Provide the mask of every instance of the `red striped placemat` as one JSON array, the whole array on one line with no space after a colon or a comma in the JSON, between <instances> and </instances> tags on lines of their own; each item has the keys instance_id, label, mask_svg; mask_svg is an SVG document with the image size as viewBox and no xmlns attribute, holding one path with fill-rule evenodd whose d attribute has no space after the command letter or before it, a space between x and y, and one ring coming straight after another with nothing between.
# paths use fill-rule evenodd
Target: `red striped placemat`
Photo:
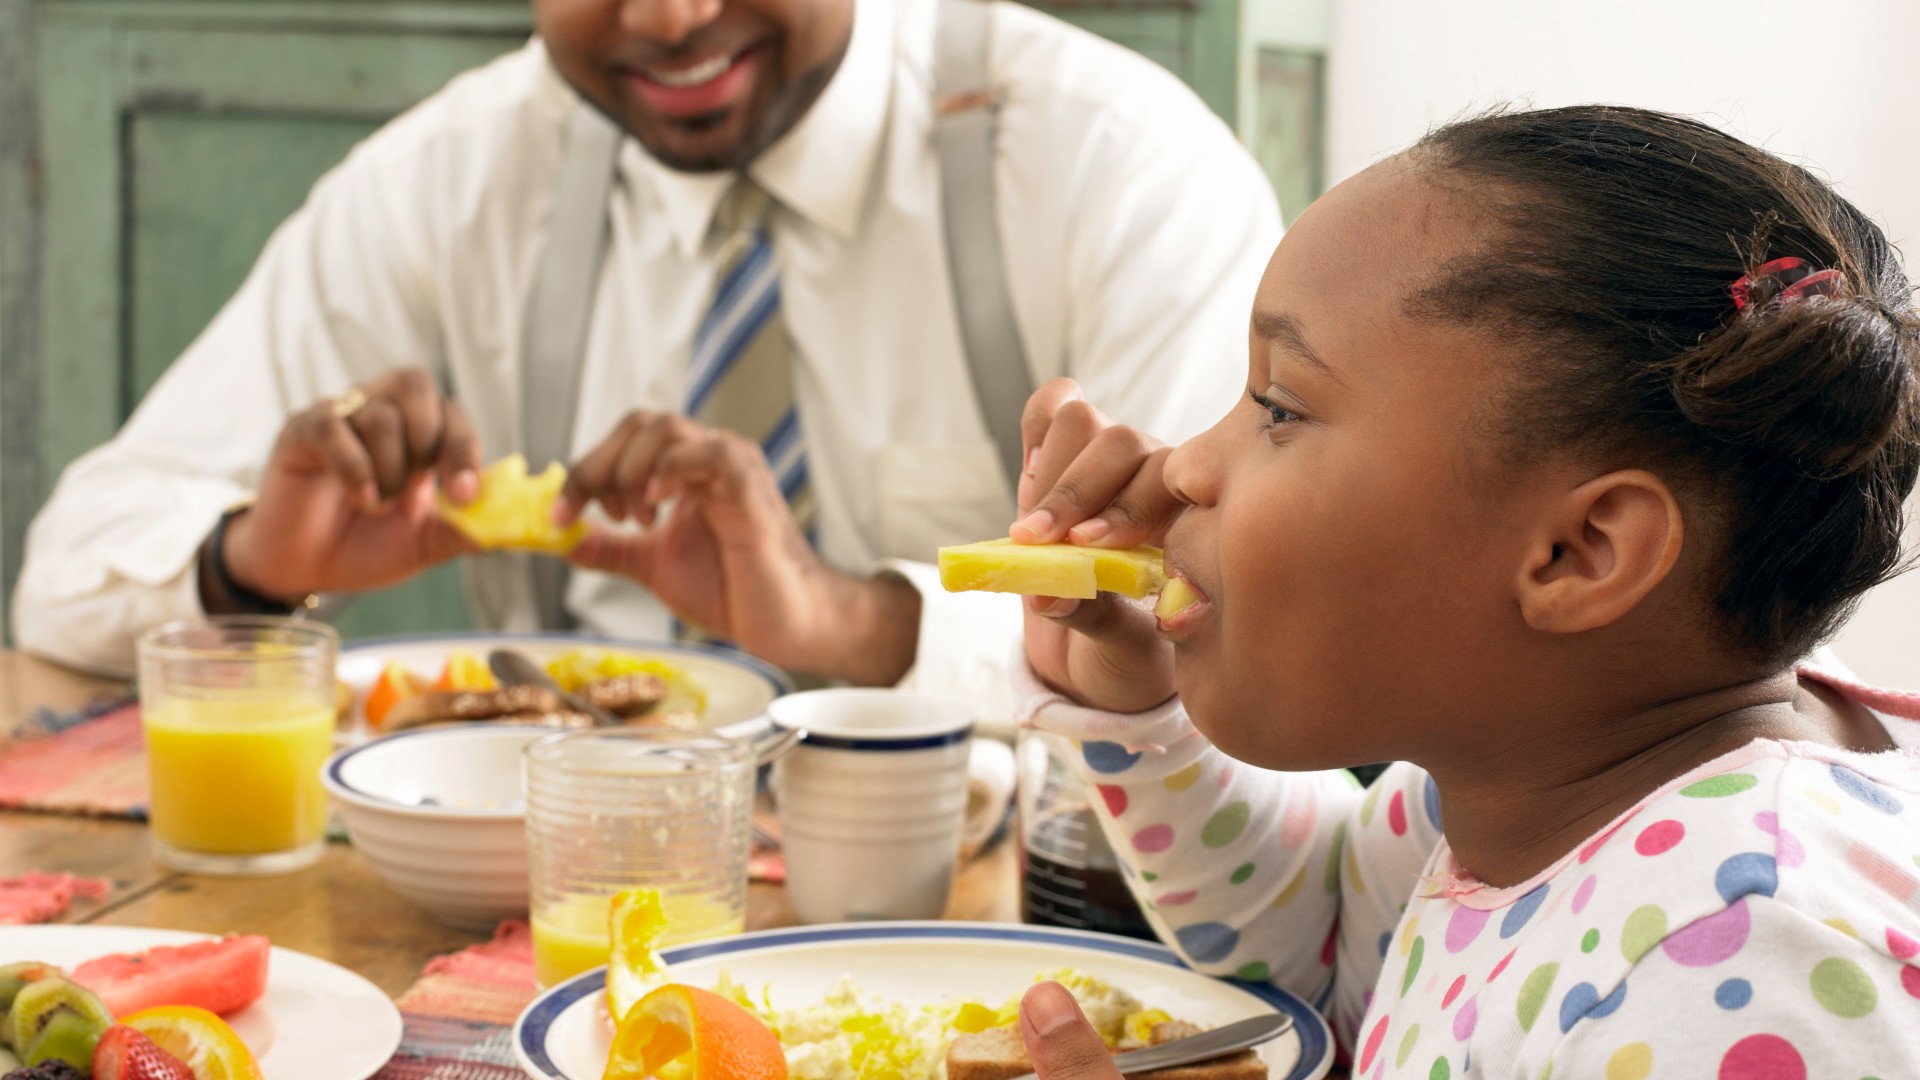
<instances>
[{"instance_id":1,"label":"red striped placemat","mask_svg":"<svg viewBox=\"0 0 1920 1080\"><path fill-rule=\"evenodd\" d=\"M523 1077L510 1042L511 1028L521 1011L536 997L531 936L527 923L516 920L501 923L491 941L430 960L419 979L397 1001L405 1023L401 1047L373 1080L518 1080Z\"/></svg>"},{"instance_id":2,"label":"red striped placemat","mask_svg":"<svg viewBox=\"0 0 1920 1080\"><path fill-rule=\"evenodd\" d=\"M147 767L138 706L134 699L122 697L99 702L77 712L63 713L42 707L0 741L0 808L144 819L148 797Z\"/></svg>"}]
</instances>

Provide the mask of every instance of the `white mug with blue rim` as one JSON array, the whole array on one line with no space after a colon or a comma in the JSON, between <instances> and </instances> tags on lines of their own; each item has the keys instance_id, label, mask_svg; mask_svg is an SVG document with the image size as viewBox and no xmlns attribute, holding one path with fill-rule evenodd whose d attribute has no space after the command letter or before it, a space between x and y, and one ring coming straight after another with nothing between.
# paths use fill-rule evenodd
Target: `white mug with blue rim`
<instances>
[{"instance_id":1,"label":"white mug with blue rim","mask_svg":"<svg viewBox=\"0 0 1920 1080\"><path fill-rule=\"evenodd\" d=\"M801 745L773 765L772 788L780 815L789 899L799 920L810 923L889 919L937 919L943 913L951 889L967 803L972 714L964 702L901 690L848 688L802 692L777 699L768 705L768 717L776 728L805 731Z\"/></svg>"}]
</instances>

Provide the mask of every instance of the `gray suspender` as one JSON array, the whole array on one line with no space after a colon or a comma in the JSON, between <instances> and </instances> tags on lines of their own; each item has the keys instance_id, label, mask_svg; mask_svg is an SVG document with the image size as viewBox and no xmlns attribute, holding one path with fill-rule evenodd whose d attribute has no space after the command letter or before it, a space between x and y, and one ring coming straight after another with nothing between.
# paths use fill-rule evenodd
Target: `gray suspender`
<instances>
[{"instance_id":1,"label":"gray suspender","mask_svg":"<svg viewBox=\"0 0 1920 1080\"><path fill-rule=\"evenodd\" d=\"M998 94L988 81L989 0L938 0L934 73L935 113L934 143L942 182L943 220L956 313L976 396L1013 491L1021 470L1020 417L1034 384L1013 310L998 227L993 179ZM620 139L618 128L584 104L569 120L548 245L531 296L521 375L525 451L531 471L568 457L580 392L578 376L608 232L607 205ZM477 601L474 616L482 625L501 626L512 599L500 590L528 580L542 627L570 625L564 606L566 564L561 560L515 556L527 574L472 573L468 579Z\"/></svg>"},{"instance_id":2,"label":"gray suspender","mask_svg":"<svg viewBox=\"0 0 1920 1080\"><path fill-rule=\"evenodd\" d=\"M979 0L939 0L934 73L935 115L934 141L941 175L944 231L961 340L981 413L998 448L1010 491L1016 491L1022 468L1021 415L1035 387L1013 309L996 213L994 174L998 94L988 79L989 7Z\"/></svg>"}]
</instances>

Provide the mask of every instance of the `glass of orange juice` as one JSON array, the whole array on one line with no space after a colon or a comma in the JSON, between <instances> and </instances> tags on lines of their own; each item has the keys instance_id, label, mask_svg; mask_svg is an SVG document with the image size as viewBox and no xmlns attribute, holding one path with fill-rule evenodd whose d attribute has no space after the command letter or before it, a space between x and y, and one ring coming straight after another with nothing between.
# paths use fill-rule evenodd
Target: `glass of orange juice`
<instances>
[{"instance_id":1,"label":"glass of orange juice","mask_svg":"<svg viewBox=\"0 0 1920 1080\"><path fill-rule=\"evenodd\" d=\"M670 945L739 933L744 927L751 812L755 781L754 758L747 744L710 732L629 728L588 730L551 735L526 747L523 763L530 877L530 901L536 978L543 988L607 963L610 945L607 915L614 893L643 886L659 891L667 924L659 942Z\"/></svg>"},{"instance_id":2,"label":"glass of orange juice","mask_svg":"<svg viewBox=\"0 0 1920 1080\"><path fill-rule=\"evenodd\" d=\"M319 769L331 750L335 721L332 684L339 637L330 626L296 619L262 616L223 616L170 623L148 632L139 640L139 688L151 787L149 813L155 857L176 869L213 874L279 873L309 865L322 854L327 804Z\"/></svg>"}]
</instances>

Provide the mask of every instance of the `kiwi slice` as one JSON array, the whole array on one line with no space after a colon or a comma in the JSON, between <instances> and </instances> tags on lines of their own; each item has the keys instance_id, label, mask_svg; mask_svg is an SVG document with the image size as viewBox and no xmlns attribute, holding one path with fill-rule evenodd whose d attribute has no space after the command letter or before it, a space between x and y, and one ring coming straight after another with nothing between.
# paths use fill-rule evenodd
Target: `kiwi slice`
<instances>
[{"instance_id":1,"label":"kiwi slice","mask_svg":"<svg viewBox=\"0 0 1920 1080\"><path fill-rule=\"evenodd\" d=\"M20 991L14 1000L10 1015L16 1049L30 1067L51 1059L65 1061L82 1070L89 1069L94 1048L101 1036L114 1022L112 1015L96 995L64 978L55 976L36 980Z\"/></svg>"},{"instance_id":2,"label":"kiwi slice","mask_svg":"<svg viewBox=\"0 0 1920 1080\"><path fill-rule=\"evenodd\" d=\"M10 963L0 967L0 1046L18 1051L25 1048L16 1045L13 1036L11 1020L11 1008L18 994L28 985L48 977L63 977L66 973L55 965L34 961Z\"/></svg>"}]
</instances>

